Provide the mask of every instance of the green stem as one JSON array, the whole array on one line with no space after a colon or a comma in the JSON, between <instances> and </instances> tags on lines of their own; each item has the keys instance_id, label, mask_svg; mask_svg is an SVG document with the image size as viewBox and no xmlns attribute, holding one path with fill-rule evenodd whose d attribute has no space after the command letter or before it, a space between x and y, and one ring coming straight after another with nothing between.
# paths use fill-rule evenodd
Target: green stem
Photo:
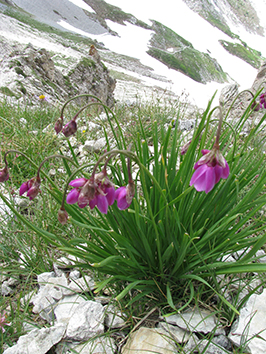
<instances>
[{"instance_id":1,"label":"green stem","mask_svg":"<svg viewBox=\"0 0 266 354\"><path fill-rule=\"evenodd\" d=\"M81 97L90 97L99 101L100 102L102 101L96 96L89 94L81 94L76 96L75 96L66 101L62 107L61 112L60 118L61 117L63 120L63 116L64 110L68 103L71 102L71 101Z\"/></svg>"}]
</instances>

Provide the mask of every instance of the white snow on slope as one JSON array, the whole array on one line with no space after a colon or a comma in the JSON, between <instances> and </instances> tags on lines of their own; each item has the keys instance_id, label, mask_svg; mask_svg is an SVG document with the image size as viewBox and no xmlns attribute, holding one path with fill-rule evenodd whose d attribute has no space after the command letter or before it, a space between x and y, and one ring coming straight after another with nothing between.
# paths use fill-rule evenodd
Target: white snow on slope
<instances>
[{"instance_id":1,"label":"white snow on slope","mask_svg":"<svg viewBox=\"0 0 266 354\"><path fill-rule=\"evenodd\" d=\"M160 22L173 30L182 37L191 42L195 49L204 52L210 51L210 56L216 59L223 69L234 80L239 84L241 89L250 88L258 71L240 59L230 54L219 44L218 40L223 39L228 41L232 41L232 39L216 28L212 26L198 15L189 9L185 3L181 0L176 1L175 3L171 0L164 0L164 5L162 10L161 1L155 0L136 0L132 1L116 0L107 0L108 3L119 7L124 11L132 14L137 18L145 22L150 24L152 19ZM191 100L201 107L205 107L208 101L217 89L219 91L229 83L221 84L214 82L203 85L176 71L168 68L163 64L151 57L147 54L148 44L151 35L151 31L135 26L129 23L126 26L120 25L111 21L107 21L110 28L119 34L119 37L112 36L107 34L93 36L93 38L104 43L106 47L115 52L131 56L140 59L141 63L153 68L156 74L164 76L174 83L171 85L161 82L157 82L157 85L171 90L180 95L183 90L189 92ZM262 40L259 36L250 35L242 28L237 27L232 29L244 40L248 37L255 38L257 42ZM146 85L154 85L154 80L143 78ZM78 33L92 37L91 35L81 31L72 27L72 30ZM59 24L69 29L71 27L62 21ZM262 53L264 48L258 48ZM254 47L252 42L249 46ZM265 47L265 55L266 57L266 45ZM218 92L217 101L219 96Z\"/></svg>"}]
</instances>

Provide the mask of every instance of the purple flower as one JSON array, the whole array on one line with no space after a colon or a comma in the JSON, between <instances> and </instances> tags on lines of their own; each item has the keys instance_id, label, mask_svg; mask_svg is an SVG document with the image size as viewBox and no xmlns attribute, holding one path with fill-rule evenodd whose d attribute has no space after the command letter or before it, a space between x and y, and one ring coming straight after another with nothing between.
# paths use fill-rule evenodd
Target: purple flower
<instances>
[{"instance_id":1,"label":"purple flower","mask_svg":"<svg viewBox=\"0 0 266 354\"><path fill-rule=\"evenodd\" d=\"M40 190L41 189L39 189L41 181L39 177L35 177L37 178L33 178L28 181L23 183L20 188L19 193L20 197L21 196L26 192L27 192L27 195L31 201L33 199L39 194Z\"/></svg>"},{"instance_id":2,"label":"purple flower","mask_svg":"<svg viewBox=\"0 0 266 354\"><path fill-rule=\"evenodd\" d=\"M76 120L72 120L66 124L62 130L62 133L67 137L71 136L71 135L75 134L75 133L77 130L77 125L75 121Z\"/></svg>"},{"instance_id":3,"label":"purple flower","mask_svg":"<svg viewBox=\"0 0 266 354\"><path fill-rule=\"evenodd\" d=\"M207 150L203 150L201 151L204 156L196 163L194 167L195 171L192 177L190 182L190 186L194 185L195 189L198 191L205 191L206 194L212 190L215 184L219 182L221 178L227 179L229 175L229 168L228 164L223 156L219 150L214 148L211 151Z\"/></svg>"},{"instance_id":4,"label":"purple flower","mask_svg":"<svg viewBox=\"0 0 266 354\"><path fill-rule=\"evenodd\" d=\"M58 134L62 131L63 125L63 119L61 116L56 122L54 128L56 132L56 134Z\"/></svg>"},{"instance_id":5,"label":"purple flower","mask_svg":"<svg viewBox=\"0 0 266 354\"><path fill-rule=\"evenodd\" d=\"M9 175L7 166L6 166L1 170L0 171L0 182L4 182L8 180L9 179Z\"/></svg>"},{"instance_id":6,"label":"purple flower","mask_svg":"<svg viewBox=\"0 0 266 354\"><path fill-rule=\"evenodd\" d=\"M107 176L105 171L103 171L97 174L96 174L94 178L87 179L85 178L78 178L72 181L68 184L73 187L74 187L68 194L65 201L69 204L73 204L77 203L80 208L84 208L88 205L92 210L96 205L101 213L107 214L109 206L113 204L115 199L115 189L113 185Z\"/></svg>"},{"instance_id":7,"label":"purple flower","mask_svg":"<svg viewBox=\"0 0 266 354\"><path fill-rule=\"evenodd\" d=\"M3 333L5 332L4 326L10 326L11 324L6 322L7 315L6 317L6 315L4 311L2 317L0 314L0 327Z\"/></svg>"},{"instance_id":8,"label":"purple flower","mask_svg":"<svg viewBox=\"0 0 266 354\"><path fill-rule=\"evenodd\" d=\"M117 206L120 210L124 210L128 208L129 207L131 203L135 192L135 188L134 183L132 180L126 187L124 186L123 186L119 188L115 191L115 200L117 200Z\"/></svg>"},{"instance_id":9,"label":"purple flower","mask_svg":"<svg viewBox=\"0 0 266 354\"><path fill-rule=\"evenodd\" d=\"M266 110L266 93L262 94L260 96L260 108L265 108Z\"/></svg>"},{"instance_id":10,"label":"purple flower","mask_svg":"<svg viewBox=\"0 0 266 354\"><path fill-rule=\"evenodd\" d=\"M181 147L181 155L187 154L186 153L192 141L191 140L185 144Z\"/></svg>"},{"instance_id":11,"label":"purple flower","mask_svg":"<svg viewBox=\"0 0 266 354\"><path fill-rule=\"evenodd\" d=\"M101 194L98 194L97 197L97 206L100 212L104 214L107 214L108 208L109 204L108 206L108 201L106 196Z\"/></svg>"}]
</instances>

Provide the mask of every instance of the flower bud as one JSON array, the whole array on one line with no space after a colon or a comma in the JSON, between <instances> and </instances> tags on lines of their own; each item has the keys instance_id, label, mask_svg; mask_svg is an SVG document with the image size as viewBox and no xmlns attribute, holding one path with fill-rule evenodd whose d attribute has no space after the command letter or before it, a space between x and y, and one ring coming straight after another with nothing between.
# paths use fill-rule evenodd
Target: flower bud
<instances>
[{"instance_id":1,"label":"flower bud","mask_svg":"<svg viewBox=\"0 0 266 354\"><path fill-rule=\"evenodd\" d=\"M72 120L66 124L62 130L62 133L67 137L71 136L71 135L75 134L75 133L77 130L77 125L75 121L76 120Z\"/></svg>"},{"instance_id":2,"label":"flower bud","mask_svg":"<svg viewBox=\"0 0 266 354\"><path fill-rule=\"evenodd\" d=\"M181 155L187 154L186 153L192 141L190 139L190 141L183 145L183 147L181 149Z\"/></svg>"},{"instance_id":3,"label":"flower bud","mask_svg":"<svg viewBox=\"0 0 266 354\"><path fill-rule=\"evenodd\" d=\"M54 130L55 128L56 134L59 134L61 132L63 125L63 118L61 117L56 121L55 125Z\"/></svg>"},{"instance_id":4,"label":"flower bud","mask_svg":"<svg viewBox=\"0 0 266 354\"><path fill-rule=\"evenodd\" d=\"M8 180L9 179L9 175L7 166L5 166L4 169L0 170L0 182L4 182Z\"/></svg>"},{"instance_id":5,"label":"flower bud","mask_svg":"<svg viewBox=\"0 0 266 354\"><path fill-rule=\"evenodd\" d=\"M58 221L63 225L65 225L66 224L68 219L68 215L66 211L65 210L65 209L60 208L58 211Z\"/></svg>"}]
</instances>

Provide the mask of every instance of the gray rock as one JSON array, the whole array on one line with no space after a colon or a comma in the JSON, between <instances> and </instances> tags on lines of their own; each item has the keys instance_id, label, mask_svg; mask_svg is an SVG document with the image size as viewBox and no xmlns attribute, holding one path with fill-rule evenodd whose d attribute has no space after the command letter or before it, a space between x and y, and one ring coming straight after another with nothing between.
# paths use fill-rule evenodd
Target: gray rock
<instances>
[{"instance_id":1,"label":"gray rock","mask_svg":"<svg viewBox=\"0 0 266 354\"><path fill-rule=\"evenodd\" d=\"M19 337L17 344L11 347L4 351L4 354L26 354L24 353L31 354L45 354L56 344L63 338L67 326L60 324L62 325L56 325L49 328L35 329L30 332L26 335Z\"/></svg>"},{"instance_id":2,"label":"gray rock","mask_svg":"<svg viewBox=\"0 0 266 354\"><path fill-rule=\"evenodd\" d=\"M265 307L266 299L266 288L260 295L255 294L251 295L245 306L240 310L240 314L238 320L234 324L228 337L238 346L242 345L244 347L250 350L252 354L264 354L266 351L266 311Z\"/></svg>"},{"instance_id":3,"label":"gray rock","mask_svg":"<svg viewBox=\"0 0 266 354\"><path fill-rule=\"evenodd\" d=\"M90 301L83 302L78 305L75 310L69 321L66 334L66 339L69 339L79 341L85 341L97 335L104 333L104 310L102 305L96 302L88 300Z\"/></svg>"},{"instance_id":4,"label":"gray rock","mask_svg":"<svg viewBox=\"0 0 266 354\"><path fill-rule=\"evenodd\" d=\"M67 280L65 276L60 277L52 277L48 278L48 283L44 284L39 290L36 296L33 297L32 301L34 305L32 312L40 314L42 318L46 320L50 323L53 321L54 316L53 312L53 308L58 300L60 300L63 296L63 291L67 286Z\"/></svg>"},{"instance_id":5,"label":"gray rock","mask_svg":"<svg viewBox=\"0 0 266 354\"><path fill-rule=\"evenodd\" d=\"M212 344L214 343L207 341L209 340L203 340L198 344L198 348L199 353L212 354L228 354L228 351L226 350L222 347L217 344Z\"/></svg>"},{"instance_id":6,"label":"gray rock","mask_svg":"<svg viewBox=\"0 0 266 354\"><path fill-rule=\"evenodd\" d=\"M94 144L94 148L93 146L94 151L98 153L99 152L104 149L104 148L106 145L106 140L105 138L101 138L97 140L96 140Z\"/></svg>"},{"instance_id":7,"label":"gray rock","mask_svg":"<svg viewBox=\"0 0 266 354\"><path fill-rule=\"evenodd\" d=\"M217 321L215 315L208 311L204 310L200 311L197 309L193 311L190 310L179 314L175 314L164 318L167 323L173 324L185 330L193 332L199 332L208 333L212 331L217 328Z\"/></svg>"},{"instance_id":8,"label":"gray rock","mask_svg":"<svg viewBox=\"0 0 266 354\"><path fill-rule=\"evenodd\" d=\"M116 353L116 346L114 341L112 338L100 337L94 340L87 343L78 345L73 347L73 350L79 354L101 354L99 353L108 354L112 354Z\"/></svg>"},{"instance_id":9,"label":"gray rock","mask_svg":"<svg viewBox=\"0 0 266 354\"><path fill-rule=\"evenodd\" d=\"M57 323L68 323L68 322L75 312L77 308L80 304L85 302L86 300L79 295L74 295L70 296L65 297L57 303L54 309L54 313L57 321Z\"/></svg>"},{"instance_id":10,"label":"gray rock","mask_svg":"<svg viewBox=\"0 0 266 354\"><path fill-rule=\"evenodd\" d=\"M156 328L162 329L168 333L169 333L170 337L174 339L177 343L185 343L190 339L191 335L191 333L183 329L165 322L159 322L158 327Z\"/></svg>"},{"instance_id":11,"label":"gray rock","mask_svg":"<svg viewBox=\"0 0 266 354\"><path fill-rule=\"evenodd\" d=\"M93 290L95 287L95 282L90 276L86 275L76 280L71 280L71 281L66 288L62 289L63 294L66 295L72 295L76 293L87 292L90 290Z\"/></svg>"},{"instance_id":12,"label":"gray rock","mask_svg":"<svg viewBox=\"0 0 266 354\"><path fill-rule=\"evenodd\" d=\"M123 327L126 323L126 321L121 317L126 315L124 314L123 314L117 309L112 305L106 305L105 307L104 305L105 314L105 318L104 323L109 329L119 328Z\"/></svg>"}]
</instances>

